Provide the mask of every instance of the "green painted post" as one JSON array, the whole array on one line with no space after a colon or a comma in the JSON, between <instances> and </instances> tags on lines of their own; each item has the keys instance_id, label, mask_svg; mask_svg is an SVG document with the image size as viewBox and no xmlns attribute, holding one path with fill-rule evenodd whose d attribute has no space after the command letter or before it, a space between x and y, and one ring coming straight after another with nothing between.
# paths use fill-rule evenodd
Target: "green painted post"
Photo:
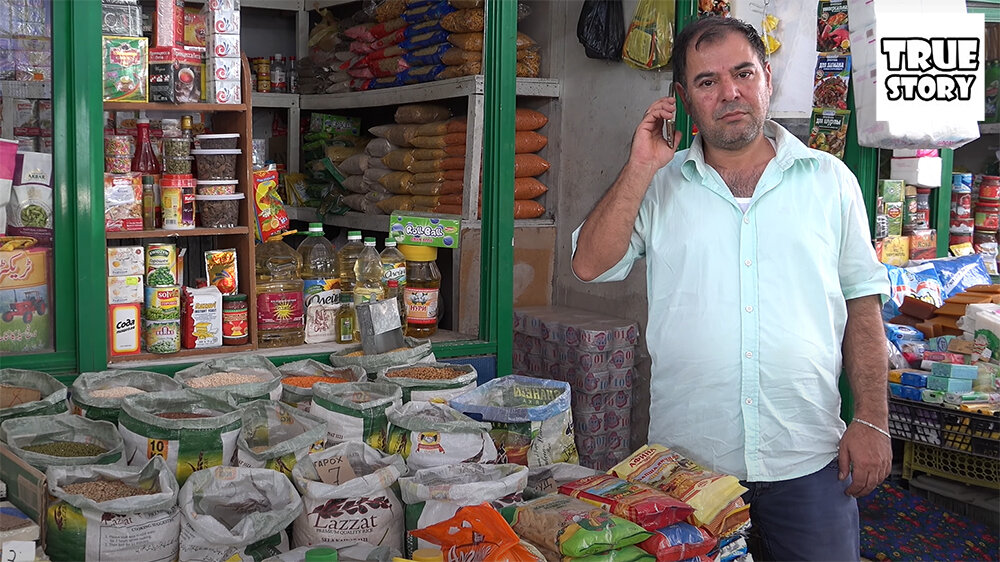
<instances>
[{"instance_id":1,"label":"green painted post","mask_svg":"<svg viewBox=\"0 0 1000 562\"><path fill-rule=\"evenodd\" d=\"M931 209L932 214L931 221L932 227L936 229L937 237L937 257L943 257L949 254L950 223L951 213L951 187L954 151L950 149L941 149L939 153L942 161L942 171L941 186L934 193L935 202Z\"/></svg>"}]
</instances>

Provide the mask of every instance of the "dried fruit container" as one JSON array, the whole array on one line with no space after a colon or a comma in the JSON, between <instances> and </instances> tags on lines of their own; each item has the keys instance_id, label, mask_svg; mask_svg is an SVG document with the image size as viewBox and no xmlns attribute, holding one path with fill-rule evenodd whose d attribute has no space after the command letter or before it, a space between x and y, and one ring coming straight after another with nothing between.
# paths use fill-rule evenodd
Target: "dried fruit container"
<instances>
[{"instance_id":1,"label":"dried fruit container","mask_svg":"<svg viewBox=\"0 0 1000 562\"><path fill-rule=\"evenodd\" d=\"M198 180L209 180L236 179L236 169L237 157L243 152L239 149L197 149L190 151L196 160Z\"/></svg>"},{"instance_id":2,"label":"dried fruit container","mask_svg":"<svg viewBox=\"0 0 1000 562\"><path fill-rule=\"evenodd\" d=\"M231 228L237 226L239 218L239 210L240 202L245 196L241 193L222 195L196 195L198 221L201 227L210 228Z\"/></svg>"},{"instance_id":3,"label":"dried fruit container","mask_svg":"<svg viewBox=\"0 0 1000 562\"><path fill-rule=\"evenodd\" d=\"M225 133L223 134L208 134L196 135L195 138L198 142L201 149L237 149L240 136L240 133Z\"/></svg>"}]
</instances>

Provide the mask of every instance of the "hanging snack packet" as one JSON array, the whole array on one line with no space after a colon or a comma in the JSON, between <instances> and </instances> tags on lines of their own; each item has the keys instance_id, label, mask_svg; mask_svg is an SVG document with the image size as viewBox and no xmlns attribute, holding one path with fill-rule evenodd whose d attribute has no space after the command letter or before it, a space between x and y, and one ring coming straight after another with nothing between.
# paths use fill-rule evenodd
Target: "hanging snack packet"
<instances>
[{"instance_id":1,"label":"hanging snack packet","mask_svg":"<svg viewBox=\"0 0 1000 562\"><path fill-rule=\"evenodd\" d=\"M518 508L513 526L517 534L535 544L566 556L576 557L602 553L644 541L652 535L636 524L611 514L604 510L578 499L559 494L553 494L531 501Z\"/></svg>"},{"instance_id":2,"label":"hanging snack packet","mask_svg":"<svg viewBox=\"0 0 1000 562\"><path fill-rule=\"evenodd\" d=\"M690 506L669 496L665 493L649 486L638 483L629 482L614 476L603 474L584 478L559 486L559 493L582 499L606 509L612 513L635 523L649 531L653 531L681 521L693 513L694 509Z\"/></svg>"},{"instance_id":3,"label":"hanging snack packet","mask_svg":"<svg viewBox=\"0 0 1000 562\"><path fill-rule=\"evenodd\" d=\"M813 109L808 146L831 154L842 160L846 144L850 111L834 109Z\"/></svg>"},{"instance_id":4,"label":"hanging snack packet","mask_svg":"<svg viewBox=\"0 0 1000 562\"><path fill-rule=\"evenodd\" d=\"M261 243L265 242L273 235L288 230L289 221L281 200L277 193L278 181L278 172L274 169L253 170L253 200L255 216L256 236Z\"/></svg>"},{"instance_id":5,"label":"hanging snack packet","mask_svg":"<svg viewBox=\"0 0 1000 562\"><path fill-rule=\"evenodd\" d=\"M205 252L206 277L209 283L217 288L224 296L238 293L237 260L236 249L224 249L222 250L209 250Z\"/></svg>"}]
</instances>

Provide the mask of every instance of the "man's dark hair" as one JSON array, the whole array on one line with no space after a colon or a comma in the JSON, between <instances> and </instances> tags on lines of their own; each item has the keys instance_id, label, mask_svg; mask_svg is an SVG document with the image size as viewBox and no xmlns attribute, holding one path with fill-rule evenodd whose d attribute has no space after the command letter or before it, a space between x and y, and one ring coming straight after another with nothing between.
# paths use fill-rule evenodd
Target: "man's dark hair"
<instances>
[{"instance_id":1,"label":"man's dark hair","mask_svg":"<svg viewBox=\"0 0 1000 562\"><path fill-rule=\"evenodd\" d=\"M686 56L693 40L695 51L704 44L709 44L722 40L728 33L736 34L744 37L754 50L761 65L765 64L766 59L765 46L760 36L753 26L735 18L715 16L705 16L684 27L675 39L672 56L673 80L685 86Z\"/></svg>"}]
</instances>

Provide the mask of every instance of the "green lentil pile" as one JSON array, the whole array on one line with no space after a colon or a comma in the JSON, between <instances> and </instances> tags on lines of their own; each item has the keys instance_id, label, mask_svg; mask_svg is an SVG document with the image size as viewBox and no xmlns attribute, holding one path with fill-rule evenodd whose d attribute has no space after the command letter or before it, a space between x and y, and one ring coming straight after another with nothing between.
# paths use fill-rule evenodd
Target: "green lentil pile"
<instances>
[{"instance_id":1,"label":"green lentil pile","mask_svg":"<svg viewBox=\"0 0 1000 562\"><path fill-rule=\"evenodd\" d=\"M61 486L62 490L69 494L81 495L96 502L102 502L141 495L149 495L157 492L154 490L148 490L132 486L119 481L95 480L96 481L82 482Z\"/></svg>"},{"instance_id":2,"label":"green lentil pile","mask_svg":"<svg viewBox=\"0 0 1000 562\"><path fill-rule=\"evenodd\" d=\"M96 444L73 442L75 441L52 441L54 442L42 443L20 447L25 451L52 456L63 457L82 457L95 456L105 453L109 450Z\"/></svg>"}]
</instances>

